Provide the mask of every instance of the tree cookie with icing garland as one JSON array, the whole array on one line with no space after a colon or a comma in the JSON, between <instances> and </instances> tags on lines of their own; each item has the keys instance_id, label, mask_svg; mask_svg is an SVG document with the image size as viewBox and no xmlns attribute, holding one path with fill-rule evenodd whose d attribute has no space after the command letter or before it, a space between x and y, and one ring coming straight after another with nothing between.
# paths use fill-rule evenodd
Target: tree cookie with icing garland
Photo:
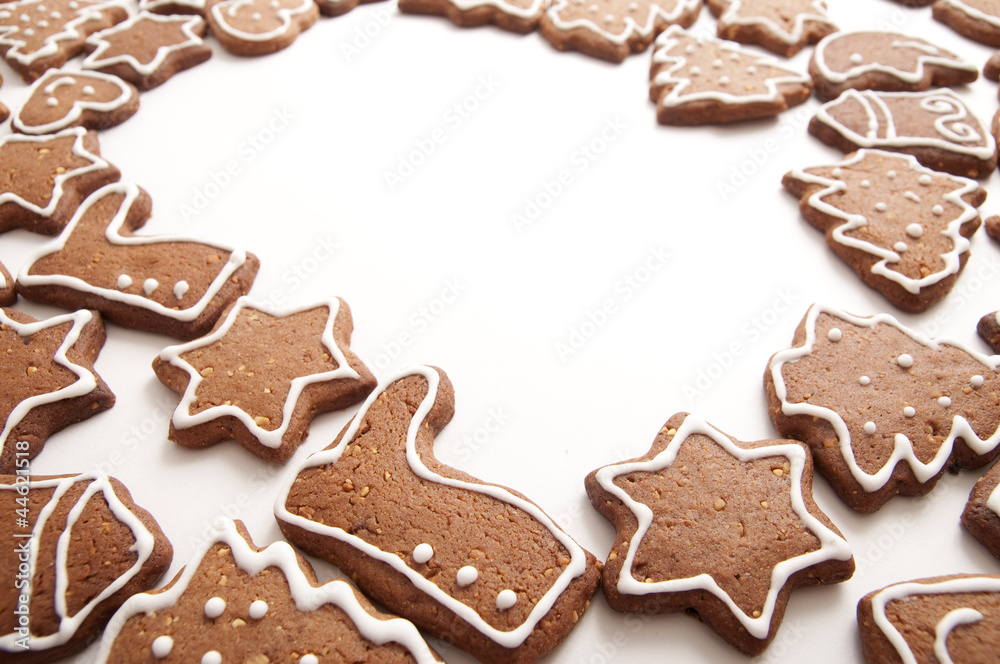
<instances>
[{"instance_id":1,"label":"tree cookie with icing garland","mask_svg":"<svg viewBox=\"0 0 1000 664\"><path fill-rule=\"evenodd\" d=\"M650 74L650 97L657 105L657 122L666 125L682 125L732 122L775 115L807 100L813 87L809 77L780 65L773 57L756 55L734 43L703 36L694 36L678 26L672 26L657 38Z\"/></svg>"},{"instance_id":2,"label":"tree cookie with icing garland","mask_svg":"<svg viewBox=\"0 0 1000 664\"><path fill-rule=\"evenodd\" d=\"M320 585L310 564L286 542L279 541L262 548L255 546L242 522L219 520L209 540L167 586L131 597L121 608L103 637L97 662L144 662L221 664L225 662L294 662L298 664L321 664L325 662L347 662L379 664L429 664L442 661L410 622L378 611L344 580L336 579Z\"/></svg>"},{"instance_id":3,"label":"tree cookie with icing garland","mask_svg":"<svg viewBox=\"0 0 1000 664\"><path fill-rule=\"evenodd\" d=\"M1000 487L1000 465L995 464L987 473L980 477L970 494L969 499L961 517L961 521L965 528L996 557L1000 559Z\"/></svg>"},{"instance_id":4,"label":"tree cookie with icing garland","mask_svg":"<svg viewBox=\"0 0 1000 664\"><path fill-rule=\"evenodd\" d=\"M399 0L398 6L401 13L445 16L456 25L463 27L475 27L485 25L493 25L506 30L523 34L529 33L535 29L548 4L545 0Z\"/></svg>"},{"instance_id":5,"label":"tree cookie with icing garland","mask_svg":"<svg viewBox=\"0 0 1000 664\"><path fill-rule=\"evenodd\" d=\"M1000 575L957 574L894 584L865 595L858 604L857 615L863 656L868 664L986 664L996 661L1000 646Z\"/></svg>"},{"instance_id":6,"label":"tree cookie with icing garland","mask_svg":"<svg viewBox=\"0 0 1000 664\"><path fill-rule=\"evenodd\" d=\"M347 303L337 298L318 304L278 312L241 296L222 317L209 335L182 345L168 347L153 361L153 369L160 381L183 397L171 418L169 438L187 447L201 448L234 438L250 452L272 462L286 462L307 435L310 421L320 413L342 409L363 400L374 388L377 380L349 348L354 323Z\"/></svg>"},{"instance_id":7,"label":"tree cookie with icing garland","mask_svg":"<svg viewBox=\"0 0 1000 664\"><path fill-rule=\"evenodd\" d=\"M996 0L936 0L932 6L932 14L935 19L962 35L975 41L994 47L1000 47L1000 2Z\"/></svg>"},{"instance_id":8,"label":"tree cookie with icing garland","mask_svg":"<svg viewBox=\"0 0 1000 664\"><path fill-rule=\"evenodd\" d=\"M7 543L0 551L0 578L4 611L0 615L0 658L12 664L47 663L83 650L100 632L116 610L131 595L153 588L171 564L172 547L151 515L133 502L130 493L119 481L97 472L69 476L0 475L0 506ZM26 580L18 572L23 566L31 570Z\"/></svg>"},{"instance_id":9,"label":"tree cookie with icing garland","mask_svg":"<svg viewBox=\"0 0 1000 664\"><path fill-rule=\"evenodd\" d=\"M861 318L824 305L812 305L795 333L792 347L773 355L764 376L770 417L780 435L809 443L817 466L843 501L858 512L874 512L896 495L918 496L928 494L948 467L977 468L986 465L1000 454L1000 406L990 395L1000 391L999 356L988 357L953 344L933 341L885 314Z\"/></svg>"},{"instance_id":10,"label":"tree cookie with icing garland","mask_svg":"<svg viewBox=\"0 0 1000 664\"><path fill-rule=\"evenodd\" d=\"M809 64L809 72L814 82L817 96L826 101L834 99L847 89L895 91L923 91L935 86L949 86L970 83L978 78L978 66L922 38L892 32L878 31L843 31L828 35L817 44Z\"/></svg>"},{"instance_id":11,"label":"tree cookie with icing garland","mask_svg":"<svg viewBox=\"0 0 1000 664\"><path fill-rule=\"evenodd\" d=\"M705 0L712 14L718 18L717 33L720 38L747 44L759 45L779 55L790 57L809 44L813 44L838 29L827 15L827 6L825 0Z\"/></svg>"},{"instance_id":12,"label":"tree cookie with icing garland","mask_svg":"<svg viewBox=\"0 0 1000 664\"><path fill-rule=\"evenodd\" d=\"M593 507L616 526L616 538L604 570L603 593L611 607L621 612L668 613L691 610L733 647L748 655L760 654L773 639L781 623L790 594L794 588L845 581L853 575L855 566L849 545L812 498L812 462L807 447L794 440L774 440L745 443L728 436L696 416L681 413L669 418L644 456L598 469L587 476L585 486Z\"/></svg>"},{"instance_id":13,"label":"tree cookie with icing garland","mask_svg":"<svg viewBox=\"0 0 1000 664\"><path fill-rule=\"evenodd\" d=\"M600 563L564 532L539 507L514 490L486 483L439 462L433 455L434 439L454 413L454 391L445 373L432 367L415 367L391 377L369 396L357 415L331 446L309 457L290 485L283 489L276 503L276 517L284 535L304 551L334 564L347 573L369 597L431 634L469 652L487 664L534 662L566 638L587 607L600 579Z\"/></svg>"},{"instance_id":14,"label":"tree cookie with icing garland","mask_svg":"<svg viewBox=\"0 0 1000 664\"><path fill-rule=\"evenodd\" d=\"M319 16L318 5L312 0L208 0L206 18L213 34L228 52L245 56L270 54L283 49L292 44L300 33L312 26Z\"/></svg>"},{"instance_id":15,"label":"tree cookie with icing garland","mask_svg":"<svg viewBox=\"0 0 1000 664\"><path fill-rule=\"evenodd\" d=\"M209 331L229 304L248 291L259 267L259 259L246 251L178 236L141 236L133 234L150 218L152 204L148 194L136 185L128 183L114 183L98 190L83 202L60 236L30 255L17 278L17 292L27 299L72 309L83 307L98 309L108 319L126 327L164 334L187 340L203 335Z\"/></svg>"},{"instance_id":16,"label":"tree cookie with icing garland","mask_svg":"<svg viewBox=\"0 0 1000 664\"><path fill-rule=\"evenodd\" d=\"M85 420L112 407L116 398L94 369L94 363L105 342L105 330L100 316L94 312L83 310L42 320L38 320L12 309L1 309L0 314L0 351L4 358L0 368L4 392L0 405L3 427L0 431L0 473L9 474L29 466L28 460L38 454L50 436L72 424Z\"/></svg>"},{"instance_id":17,"label":"tree cookie with icing garland","mask_svg":"<svg viewBox=\"0 0 1000 664\"><path fill-rule=\"evenodd\" d=\"M854 270L864 283L884 295L893 305L906 312L921 312L944 298L951 289L969 258L970 238L981 224L978 208L986 200L986 190L973 180L931 170L921 166L913 156L875 150L860 150L836 164L791 171L781 180L785 189L800 199L800 212L810 224L825 233L827 245Z\"/></svg>"},{"instance_id":18,"label":"tree cookie with icing garland","mask_svg":"<svg viewBox=\"0 0 1000 664\"><path fill-rule=\"evenodd\" d=\"M33 83L24 102L17 110L12 120L12 129L23 134L40 135L55 133L72 127L84 127L90 129L105 129L118 125L132 117L139 110L139 92L132 84L117 77L97 72L81 72L58 69L53 69Z\"/></svg>"}]
</instances>

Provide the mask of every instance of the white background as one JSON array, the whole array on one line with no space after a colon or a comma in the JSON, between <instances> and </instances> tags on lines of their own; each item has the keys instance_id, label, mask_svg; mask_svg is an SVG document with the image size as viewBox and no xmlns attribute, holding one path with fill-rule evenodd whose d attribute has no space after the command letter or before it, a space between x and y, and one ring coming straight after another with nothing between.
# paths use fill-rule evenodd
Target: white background
<instances>
[{"instance_id":1,"label":"white background","mask_svg":"<svg viewBox=\"0 0 1000 664\"><path fill-rule=\"evenodd\" d=\"M832 254L779 183L786 170L836 161L841 155L806 134L815 99L777 119L724 127L660 128L648 97L648 52L617 66L552 49L538 34L519 36L493 28L457 29L444 19L400 15L384 2L319 22L281 54L237 59L217 47L211 60L142 95L139 114L100 136L103 155L153 195L154 213L145 233L188 232L245 246L263 261L251 295L291 306L342 295L355 313L354 349L381 378L411 364L431 363L446 369L456 387L457 413L436 444L437 456L475 476L523 490L601 559L609 552L614 530L589 507L582 480L591 469L646 452L660 426L674 411L691 410L743 441L772 438L761 380L769 355L789 345L794 329L810 303L822 300L861 315L892 310L890 306ZM103 469L127 483L137 502L152 512L176 547L172 573L185 563L217 516L243 518L259 546L281 537L272 516L273 497L307 455L329 444L351 413L322 415L290 464L270 467L232 442L194 452L166 440L168 414L178 400L149 369L153 357L174 339L108 326L108 341L96 367L119 398L113 409L52 437L31 468L38 474ZM1000 564L959 527L958 518L979 471L946 477L926 499L895 499L875 515L856 515L817 477L815 498L853 544L859 570L850 582L794 592L777 639L760 661L841 662L861 659L854 610L862 594L893 582L956 572L999 572ZM577 628L548 661L571 664L617 661L742 662L746 659L689 616L626 617L609 609L599 592ZM973 239L970 263L949 297L922 316L899 315L906 324L986 350L974 333L978 317L999 307L1000 247L981 232ZM960 37L921 10L878 0L831 0L831 15L844 29L889 28L924 36L982 66L991 50ZM16 275L26 254L48 239L18 231L0 237L0 258ZM392 191L385 177L436 131L446 139ZM997 108L997 85L984 79L958 91L986 122ZM15 109L27 89L5 64L0 100ZM528 227L517 229L511 214L524 213L528 199L548 205ZM570 182L552 199L537 198L563 170ZM17 308L43 318L59 311L20 301ZM471 662L470 656L436 643L449 663ZM610 299L612 313L595 326L585 322ZM714 32L714 20L706 9L693 30ZM804 72L811 48L790 60ZM664 264L645 265L660 250L670 255ZM588 145L602 152L589 159L580 150ZM321 579L337 571L319 562ZM72 661L91 662L94 647ZM983 185L997 191L995 173Z\"/></svg>"}]
</instances>

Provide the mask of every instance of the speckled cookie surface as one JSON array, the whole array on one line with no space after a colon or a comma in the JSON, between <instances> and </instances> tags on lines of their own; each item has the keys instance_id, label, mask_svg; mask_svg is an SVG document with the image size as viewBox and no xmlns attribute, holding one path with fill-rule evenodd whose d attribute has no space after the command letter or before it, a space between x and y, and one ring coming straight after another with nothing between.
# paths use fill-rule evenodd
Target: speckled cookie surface
<instances>
[{"instance_id":1,"label":"speckled cookie surface","mask_svg":"<svg viewBox=\"0 0 1000 664\"><path fill-rule=\"evenodd\" d=\"M17 132L33 135L51 134L73 127L84 127L90 129L106 129L125 122L137 112L139 107L139 97L137 89L131 84L117 77L97 72L82 72L60 69L50 69L30 87L27 98L16 111L12 120L12 128Z\"/></svg>"},{"instance_id":2,"label":"speckled cookie surface","mask_svg":"<svg viewBox=\"0 0 1000 664\"><path fill-rule=\"evenodd\" d=\"M936 0L932 7L932 14L935 19L947 25L960 34L976 41L995 47L1000 47L1000 2L996 0Z\"/></svg>"},{"instance_id":3,"label":"speckled cookie surface","mask_svg":"<svg viewBox=\"0 0 1000 664\"><path fill-rule=\"evenodd\" d=\"M827 6L823 0L707 0L708 7L718 19L717 33L720 38L761 46L777 54L790 57L809 44L813 44L838 29L827 14Z\"/></svg>"}]
</instances>

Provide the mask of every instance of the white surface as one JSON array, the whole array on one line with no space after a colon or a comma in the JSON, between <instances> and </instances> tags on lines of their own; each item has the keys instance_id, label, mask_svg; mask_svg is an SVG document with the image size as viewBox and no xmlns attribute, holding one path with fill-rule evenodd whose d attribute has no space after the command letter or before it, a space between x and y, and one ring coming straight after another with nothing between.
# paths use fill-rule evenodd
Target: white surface
<instances>
[{"instance_id":1,"label":"white surface","mask_svg":"<svg viewBox=\"0 0 1000 664\"><path fill-rule=\"evenodd\" d=\"M972 258L947 299L922 316L900 315L833 255L779 184L785 171L841 158L804 130L817 99L774 119L729 127L659 128L648 95L648 52L617 66L553 50L538 34L518 36L492 28L457 29L444 19L395 15L383 2L319 22L279 55L248 59L231 57L217 46L212 60L143 95L138 115L101 135L102 154L153 195L154 213L145 233L189 232L247 247L263 261L251 295L287 306L342 295L354 310L354 349L380 377L411 364L432 363L447 370L457 389L457 413L435 448L440 458L476 476L524 491L601 559L612 544L613 530L588 504L582 480L592 468L645 453L661 425L674 411L691 410L744 441L773 437L761 384L767 358L787 345L809 303L822 300L861 315L889 310L911 326L986 350L974 333L979 316L1000 307L1000 248L981 231L972 241ZM109 326L108 342L96 366L119 399L114 409L53 436L31 467L38 474L104 469L127 483L138 503L153 513L175 546L174 572L187 561L199 538L220 514L243 518L260 546L281 537L270 511L278 487L305 455L327 446L351 416L348 412L323 415L288 467L270 466L230 443L195 452L166 440L167 419L178 398L158 382L149 367L154 356L174 339ZM927 499L896 499L874 516L853 514L818 477L816 499L853 544L859 570L850 582L794 592L777 639L760 661L833 663L860 659L854 607L862 594L893 582L955 572L999 572L998 562L962 530L957 520L979 471L947 476ZM746 659L688 615L624 616L609 609L599 593L575 631L548 661L570 664L665 661L742 663ZM931 20L929 9L910 9L882 0L833 0L832 17L844 28L890 28L924 36L982 65L991 52ZM384 178L416 145L436 135L446 140L393 192ZM510 218L563 172L567 184L531 226L518 232ZM18 231L0 237L0 259L16 273L26 252L48 239ZM997 110L997 85L983 79L958 91L985 121ZM612 311L574 353L561 357L556 344L567 343L606 302ZM27 89L5 64L0 99L14 109ZM724 199L717 188L743 167L752 172ZM472 662L466 654L436 643L449 664ZM40 317L59 312L21 301L18 308ZM705 10L694 28L714 31L714 20ZM478 107L463 119L452 107L464 101ZM607 149L589 160L581 150L591 143ZM790 60L804 71L811 48ZM194 203L208 203L198 215L183 214ZM363 45L349 60L342 47ZM93 647L72 661L91 662ZM983 181L995 193L998 175ZM320 563L323 578L335 571Z\"/></svg>"}]
</instances>

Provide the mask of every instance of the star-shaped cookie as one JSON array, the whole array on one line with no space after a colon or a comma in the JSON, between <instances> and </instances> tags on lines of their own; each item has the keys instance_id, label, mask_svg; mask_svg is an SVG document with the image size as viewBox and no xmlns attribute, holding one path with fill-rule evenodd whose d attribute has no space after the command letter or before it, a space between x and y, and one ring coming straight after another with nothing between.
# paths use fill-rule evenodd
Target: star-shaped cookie
<instances>
[{"instance_id":1,"label":"star-shaped cookie","mask_svg":"<svg viewBox=\"0 0 1000 664\"><path fill-rule=\"evenodd\" d=\"M719 37L742 43L759 45L777 54L790 57L809 44L815 43L838 29L827 15L827 8L824 0L707 0L708 9L718 18L717 32Z\"/></svg>"},{"instance_id":2,"label":"star-shaped cookie","mask_svg":"<svg viewBox=\"0 0 1000 664\"><path fill-rule=\"evenodd\" d=\"M109 408L114 404L114 395L92 367L105 340L105 331L100 316L93 312L84 310L39 321L27 315L11 309L2 309L0 313L0 384L5 386L0 399L0 414L4 425L0 433L0 473L13 473L27 464L27 460L38 454L50 435Z\"/></svg>"},{"instance_id":3,"label":"star-shaped cookie","mask_svg":"<svg viewBox=\"0 0 1000 664\"><path fill-rule=\"evenodd\" d=\"M777 440L744 443L724 434L697 416L681 413L669 418L644 456L598 469L588 475L585 485L593 507L616 526L616 538L604 570L603 583L605 598L614 609L626 612L663 613L691 610L732 646L749 655L761 653L776 634L793 588L844 581L852 576L855 566L849 545L812 499L812 461L807 449L797 441Z\"/></svg>"},{"instance_id":4,"label":"star-shaped cookie","mask_svg":"<svg viewBox=\"0 0 1000 664\"><path fill-rule=\"evenodd\" d=\"M377 383L371 373L349 348L353 325L350 309L339 297L323 303L279 312L243 297L237 300L209 335L186 344L165 348L152 364L161 382L183 396L172 417L169 437L183 446L199 448L234 438L249 451L272 462L284 462L293 454L308 432L310 420L320 413L344 408L364 399Z\"/></svg>"},{"instance_id":5,"label":"star-shaped cookie","mask_svg":"<svg viewBox=\"0 0 1000 664\"><path fill-rule=\"evenodd\" d=\"M61 232L81 202L94 191L107 184L119 180L120 171L101 157L97 134L79 126L46 136L32 137L21 134L11 134L0 139L0 232L20 228L47 235L56 235Z\"/></svg>"}]
</instances>

